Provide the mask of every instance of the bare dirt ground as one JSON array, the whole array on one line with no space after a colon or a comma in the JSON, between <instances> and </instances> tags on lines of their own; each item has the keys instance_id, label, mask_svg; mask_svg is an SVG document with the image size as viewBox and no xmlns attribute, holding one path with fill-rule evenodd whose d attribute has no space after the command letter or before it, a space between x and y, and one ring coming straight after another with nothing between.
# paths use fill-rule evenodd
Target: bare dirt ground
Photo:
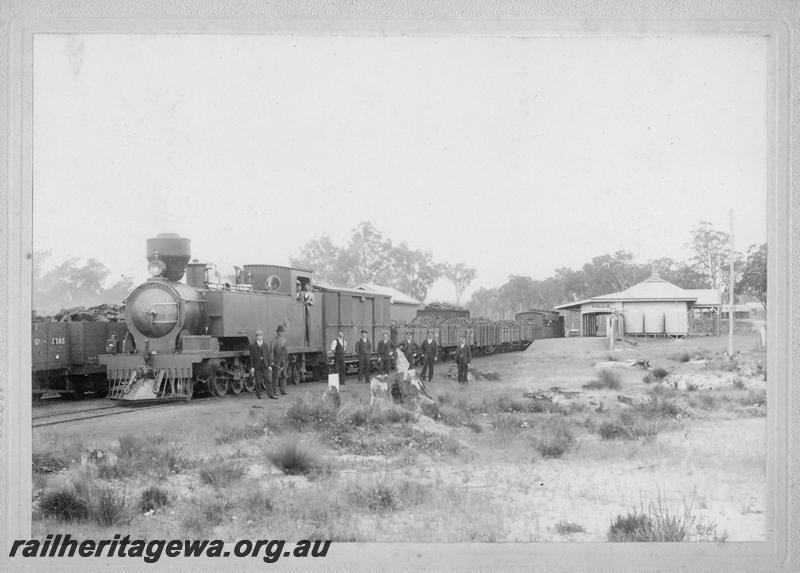
<instances>
[{"instance_id":1,"label":"bare dirt ground","mask_svg":"<svg viewBox=\"0 0 800 573\"><path fill-rule=\"evenodd\" d=\"M475 381L464 387L446 376L451 364L438 364L436 378L427 388L440 408L436 419L396 407L369 407L369 387L352 381L342 388L342 409L333 412L319 400L326 386L317 382L289 388L290 395L277 401L258 400L251 394L194 401L141 412L34 430L34 537L59 531L98 537L103 532L124 530L148 538L180 534L234 539L259 536L293 538L310 537L349 541L607 541L612 520L632 512L659 507L671 515L688 517L686 541L760 541L766 538L765 498L766 452L764 351L757 351L751 334L736 338L737 363L721 359L727 337L639 341L637 345L622 344L611 354L601 339L575 338L536 341L527 351L479 358L472 366L497 373L498 380ZM97 502L100 491L121 502L70 522L47 511L47 496L60 489L74 491ZM295 470L285 460L293 455L309 463ZM86 453L100 449L106 460L89 460ZM633 362L649 361L649 371Z\"/></svg>"}]
</instances>

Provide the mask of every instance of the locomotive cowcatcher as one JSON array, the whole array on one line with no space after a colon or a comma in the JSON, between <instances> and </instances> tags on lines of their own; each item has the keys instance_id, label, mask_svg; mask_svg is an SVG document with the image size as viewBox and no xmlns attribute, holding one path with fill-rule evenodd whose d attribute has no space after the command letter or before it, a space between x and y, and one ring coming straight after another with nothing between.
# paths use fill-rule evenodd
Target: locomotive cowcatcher
<instances>
[{"instance_id":1,"label":"locomotive cowcatcher","mask_svg":"<svg viewBox=\"0 0 800 573\"><path fill-rule=\"evenodd\" d=\"M249 346L258 330L264 330L268 342L278 326L283 324L289 354L288 381L294 384L328 374L327 349L339 329L343 329L352 351L361 329L367 329L373 341L380 339L382 331L389 328L389 297L348 289L314 285L312 271L282 266L255 264L236 269L235 284L209 282L208 265L191 261L190 240L171 233L163 233L146 241L146 257L151 278L134 289L125 301L125 319L128 329L121 353L101 355L98 360L107 366L109 399L125 402L188 400L197 392L206 390L220 396L254 390L254 381L249 374ZM312 284L315 301L313 306L304 305L296 294Z\"/></svg>"}]
</instances>

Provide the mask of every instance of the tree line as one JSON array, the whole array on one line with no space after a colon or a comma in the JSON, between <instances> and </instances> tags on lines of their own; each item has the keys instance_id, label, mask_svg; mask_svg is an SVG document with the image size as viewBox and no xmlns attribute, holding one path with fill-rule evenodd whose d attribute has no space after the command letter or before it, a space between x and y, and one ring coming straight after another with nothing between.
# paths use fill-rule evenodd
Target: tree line
<instances>
[{"instance_id":1,"label":"tree line","mask_svg":"<svg viewBox=\"0 0 800 573\"><path fill-rule=\"evenodd\" d=\"M370 283L393 287L420 301L424 300L435 281L442 277L448 278L454 285L458 303L464 291L477 275L476 270L463 263L454 264L437 262L429 251L410 248L404 241L396 245L369 222L362 222L353 231L347 243L342 246L335 245L327 234L314 238L302 247L298 255L290 258L291 266L314 270L315 281L321 284L352 286L362 283Z\"/></svg>"},{"instance_id":2,"label":"tree line","mask_svg":"<svg viewBox=\"0 0 800 573\"><path fill-rule=\"evenodd\" d=\"M723 301L727 300L729 278L730 238L728 234L714 229L708 221L701 221L692 231L688 245L693 255L687 262L664 258L637 264L632 253L624 250L597 256L580 269L560 268L550 277L540 279L514 274L502 286L475 290L466 305L473 315L496 319L511 318L517 313L532 308L551 309L556 305L623 290L645 279L656 270L663 279L683 288L713 288L723 291ZM310 239L290 261L293 266L313 270L318 284L354 286L360 283L372 283L393 287L423 302L436 279L446 278L454 285L458 305L464 292L477 276L476 270L463 262L455 263L436 262L429 251L410 248L405 242L394 243L367 221L355 227L346 245L338 246L326 235ZM106 287L111 271L95 258L82 263L77 257L70 257L47 272L42 271L50 252L36 252L33 261L33 309L41 314L51 313L65 308L122 302L135 284L130 278L122 278ZM754 295L766 308L767 274L767 243L751 246L745 255L734 251L734 295Z\"/></svg>"},{"instance_id":3,"label":"tree line","mask_svg":"<svg viewBox=\"0 0 800 573\"><path fill-rule=\"evenodd\" d=\"M531 308L552 309L558 305L624 290L648 278L653 272L657 272L663 279L682 288L693 289L719 289L722 293L724 302L728 300L729 287L730 235L716 229L708 221L702 221L691 231L691 239L687 244L693 256L687 261L677 261L667 257L651 260L644 263L635 262L633 254L625 250L595 257L580 269L558 268L553 275L542 280L536 280L529 276L511 275L505 284L494 288L481 288L474 292L466 305L473 316L481 316L494 319L511 318L517 313ZM766 309L767 275L767 244L749 246L746 256L734 250L734 295L754 295Z\"/></svg>"}]
</instances>

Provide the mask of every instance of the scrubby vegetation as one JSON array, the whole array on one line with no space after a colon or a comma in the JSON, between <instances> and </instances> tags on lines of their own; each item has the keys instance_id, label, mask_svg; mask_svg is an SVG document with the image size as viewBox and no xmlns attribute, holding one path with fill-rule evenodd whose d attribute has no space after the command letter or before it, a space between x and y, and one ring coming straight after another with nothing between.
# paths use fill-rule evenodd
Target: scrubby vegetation
<instances>
[{"instance_id":1,"label":"scrubby vegetation","mask_svg":"<svg viewBox=\"0 0 800 573\"><path fill-rule=\"evenodd\" d=\"M602 389L619 390L622 386L620 374L609 368L601 368L598 373L597 379L584 385L584 389Z\"/></svg>"}]
</instances>

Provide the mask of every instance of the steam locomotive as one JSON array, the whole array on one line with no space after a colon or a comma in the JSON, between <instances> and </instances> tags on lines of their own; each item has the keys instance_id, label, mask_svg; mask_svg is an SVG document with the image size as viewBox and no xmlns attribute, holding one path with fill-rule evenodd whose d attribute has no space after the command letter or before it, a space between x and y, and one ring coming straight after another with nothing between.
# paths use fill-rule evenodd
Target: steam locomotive
<instances>
[{"instance_id":1,"label":"steam locomotive","mask_svg":"<svg viewBox=\"0 0 800 573\"><path fill-rule=\"evenodd\" d=\"M125 301L125 319L128 330L119 353L98 356L99 362L107 367L108 395L110 399L125 402L189 400L200 390L220 395L254 390L254 380L249 376L248 355L257 330L263 330L267 340L280 324L284 326L289 356L288 381L294 384L326 375L328 366L327 349L339 330L343 330L352 347L363 328L373 341L380 339L382 332L389 329L389 300L387 296L349 289L314 285L312 271L291 267L257 264L236 268L235 284L209 282L209 266L191 259L190 240L171 233L163 233L146 240L146 257L151 278L135 288ZM297 294L311 284L315 300L313 307L303 303Z\"/></svg>"}]
</instances>

